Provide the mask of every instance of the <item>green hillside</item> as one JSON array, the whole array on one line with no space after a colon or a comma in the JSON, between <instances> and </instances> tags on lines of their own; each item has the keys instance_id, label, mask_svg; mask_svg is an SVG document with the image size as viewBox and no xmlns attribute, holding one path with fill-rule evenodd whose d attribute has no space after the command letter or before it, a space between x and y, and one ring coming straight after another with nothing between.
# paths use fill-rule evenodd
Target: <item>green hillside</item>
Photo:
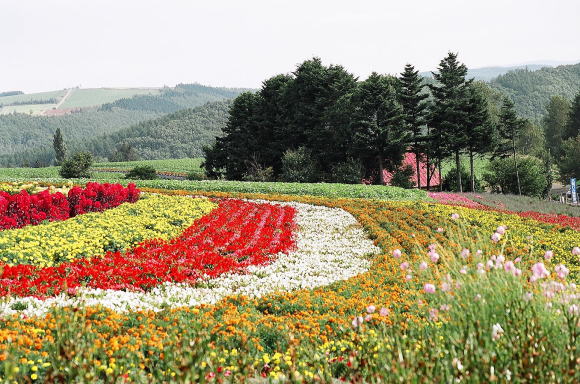
<instances>
[{"instance_id":1,"label":"green hillside","mask_svg":"<svg viewBox=\"0 0 580 384\"><path fill-rule=\"evenodd\" d=\"M74 89L71 94L60 107L61 109L78 108L82 108L95 106L99 106L103 104L113 102L120 99L141 95L156 95L160 93L160 89L152 88L95 88L93 89Z\"/></svg>"},{"instance_id":2,"label":"green hillside","mask_svg":"<svg viewBox=\"0 0 580 384\"><path fill-rule=\"evenodd\" d=\"M502 75L490 82L491 86L509 95L515 103L516 109L521 116L529 118L534 121L539 122L545 112L545 108L551 96L559 95L571 99L580 89L580 62L579 64L558 66L554 68L544 68L534 71L524 69L512 71Z\"/></svg>"},{"instance_id":3,"label":"green hillside","mask_svg":"<svg viewBox=\"0 0 580 384\"><path fill-rule=\"evenodd\" d=\"M192 109L181 110L152 120L145 121L125 129L110 134L97 137L89 141L79 142L74 146L78 149L87 150L99 157L106 158L121 144L128 144L135 150L141 159L189 158L202 156L202 147L213 143L216 136L220 135L227 121L231 102L227 101L209 103Z\"/></svg>"}]
</instances>

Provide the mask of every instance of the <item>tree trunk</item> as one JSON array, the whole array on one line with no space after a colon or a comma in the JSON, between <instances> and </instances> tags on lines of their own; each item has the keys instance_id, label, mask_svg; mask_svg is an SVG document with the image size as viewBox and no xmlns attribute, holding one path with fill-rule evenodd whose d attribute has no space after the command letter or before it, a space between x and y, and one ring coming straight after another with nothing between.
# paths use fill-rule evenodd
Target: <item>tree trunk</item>
<instances>
[{"instance_id":1,"label":"tree trunk","mask_svg":"<svg viewBox=\"0 0 580 384\"><path fill-rule=\"evenodd\" d=\"M383 158L382 156L378 156L379 172L379 176L380 184L383 185L385 184L384 177L384 167Z\"/></svg>"},{"instance_id":2,"label":"tree trunk","mask_svg":"<svg viewBox=\"0 0 580 384\"><path fill-rule=\"evenodd\" d=\"M437 163L439 174L439 189L441 193L443 191L442 186L442 181L441 164L441 159L438 159L438 165Z\"/></svg>"},{"instance_id":3,"label":"tree trunk","mask_svg":"<svg viewBox=\"0 0 580 384\"><path fill-rule=\"evenodd\" d=\"M455 151L456 173L457 179L457 188L460 193L463 192L462 189L462 183L460 167L460 163L459 150Z\"/></svg>"},{"instance_id":4,"label":"tree trunk","mask_svg":"<svg viewBox=\"0 0 580 384\"><path fill-rule=\"evenodd\" d=\"M426 174L427 178L426 183L427 184L426 187L427 191L430 191L430 184L432 175L431 170L431 166L430 164L428 154L426 157Z\"/></svg>"},{"instance_id":5,"label":"tree trunk","mask_svg":"<svg viewBox=\"0 0 580 384\"><path fill-rule=\"evenodd\" d=\"M420 170L419 152L416 148L415 154L416 158L416 167L417 175L416 173L417 181L417 188L420 189L421 189Z\"/></svg>"},{"instance_id":6,"label":"tree trunk","mask_svg":"<svg viewBox=\"0 0 580 384\"><path fill-rule=\"evenodd\" d=\"M474 165L474 156L473 151L470 150L469 157L470 155L470 166L471 184L471 191L472 193L475 192L475 184Z\"/></svg>"},{"instance_id":7,"label":"tree trunk","mask_svg":"<svg viewBox=\"0 0 580 384\"><path fill-rule=\"evenodd\" d=\"M516 154L515 142L515 138L512 138L512 144L514 161L516 174L517 185L518 189L518 193L520 196L522 195L521 190L520 178L519 175L518 166Z\"/></svg>"}]
</instances>

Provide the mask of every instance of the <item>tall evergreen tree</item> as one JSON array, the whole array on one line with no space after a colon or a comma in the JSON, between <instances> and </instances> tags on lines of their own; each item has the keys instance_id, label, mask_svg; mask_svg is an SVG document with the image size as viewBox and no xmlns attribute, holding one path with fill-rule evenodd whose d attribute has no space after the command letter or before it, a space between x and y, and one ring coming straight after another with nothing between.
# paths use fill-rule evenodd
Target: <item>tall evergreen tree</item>
<instances>
[{"instance_id":1,"label":"tall evergreen tree","mask_svg":"<svg viewBox=\"0 0 580 384\"><path fill-rule=\"evenodd\" d=\"M423 88L423 81L419 74L411 64L407 64L398 80L399 84L398 90L400 103L403 109L405 123L407 128L412 135L412 150L415 155L417 182L417 188L421 188L420 171L420 165L421 157L425 151L424 141L425 143L424 127L426 123L427 104L425 100L429 95L422 92Z\"/></svg>"},{"instance_id":2,"label":"tall evergreen tree","mask_svg":"<svg viewBox=\"0 0 580 384\"><path fill-rule=\"evenodd\" d=\"M438 72L432 72L436 83L429 85L433 95L434 103L431 119L431 124L434 130L434 135L437 139L437 144L441 147L436 150L439 165L446 155L446 150L455 155L458 189L462 192L462 185L460 167L460 153L465 149L467 140L467 128L470 124L468 113L469 97L468 87L471 81L466 81L467 67L457 60L457 54L451 52L439 63Z\"/></svg>"},{"instance_id":3,"label":"tall evergreen tree","mask_svg":"<svg viewBox=\"0 0 580 384\"><path fill-rule=\"evenodd\" d=\"M489 152L492 148L493 126L490 117L487 102L479 89L474 86L469 86L469 97L467 107L467 115L469 119L469 125L466 134L466 146L470 161L470 177L471 191L475 193L474 154L483 154Z\"/></svg>"},{"instance_id":4,"label":"tall evergreen tree","mask_svg":"<svg viewBox=\"0 0 580 384\"><path fill-rule=\"evenodd\" d=\"M565 132L563 136L563 141L570 138L574 138L580 135L580 90L575 97L569 112L568 123Z\"/></svg>"},{"instance_id":5,"label":"tall evergreen tree","mask_svg":"<svg viewBox=\"0 0 580 384\"><path fill-rule=\"evenodd\" d=\"M351 125L354 135L354 141L360 157L364 160L373 160L377 167L379 183L384 184L384 170L394 171L400 165L406 150L405 145L408 141L409 136L405 129L402 109L398 101L395 88L396 80L373 72L367 79L360 84L353 94L352 99L354 110Z\"/></svg>"},{"instance_id":6,"label":"tall evergreen tree","mask_svg":"<svg viewBox=\"0 0 580 384\"><path fill-rule=\"evenodd\" d=\"M515 167L518 190L518 192L521 196L521 186L518 167L516 149L516 142L521 135L521 131L525 123L526 122L518 117L515 111L514 104L507 96L504 100L500 113L498 127L498 140L494 154L494 157L502 157L513 156L514 165Z\"/></svg>"},{"instance_id":7,"label":"tall evergreen tree","mask_svg":"<svg viewBox=\"0 0 580 384\"><path fill-rule=\"evenodd\" d=\"M560 96L552 96L546 108L546 114L543 121L545 134L547 145L554 157L558 160L561 156L562 146L562 142L564 138L570 112L570 103L568 99Z\"/></svg>"},{"instance_id":8,"label":"tall evergreen tree","mask_svg":"<svg viewBox=\"0 0 580 384\"><path fill-rule=\"evenodd\" d=\"M66 157L66 147L60 128L57 128L53 137L53 149L54 147L56 161L58 165L62 164Z\"/></svg>"}]
</instances>

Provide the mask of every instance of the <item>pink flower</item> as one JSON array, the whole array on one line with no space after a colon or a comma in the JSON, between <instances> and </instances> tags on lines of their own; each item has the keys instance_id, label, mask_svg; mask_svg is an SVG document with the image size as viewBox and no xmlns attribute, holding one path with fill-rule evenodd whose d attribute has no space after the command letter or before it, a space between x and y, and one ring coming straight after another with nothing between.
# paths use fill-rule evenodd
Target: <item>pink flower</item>
<instances>
[{"instance_id":1,"label":"pink flower","mask_svg":"<svg viewBox=\"0 0 580 384\"><path fill-rule=\"evenodd\" d=\"M412 280L413 276L411 274L407 274L405 277L406 280L408 281Z\"/></svg>"},{"instance_id":2,"label":"pink flower","mask_svg":"<svg viewBox=\"0 0 580 384\"><path fill-rule=\"evenodd\" d=\"M402 254L401 250L399 249L395 249L392 253L393 257L396 258L400 258Z\"/></svg>"},{"instance_id":3,"label":"pink flower","mask_svg":"<svg viewBox=\"0 0 580 384\"><path fill-rule=\"evenodd\" d=\"M553 256L553 251L549 250L545 252L544 257L546 260L550 260Z\"/></svg>"},{"instance_id":4,"label":"pink flower","mask_svg":"<svg viewBox=\"0 0 580 384\"><path fill-rule=\"evenodd\" d=\"M569 270L565 265L561 264L560 264L555 267L555 271L560 279L564 279L568 276L569 272Z\"/></svg>"},{"instance_id":5,"label":"pink flower","mask_svg":"<svg viewBox=\"0 0 580 384\"><path fill-rule=\"evenodd\" d=\"M379 310L379 314L383 317L385 317L389 315L390 313L389 309L385 307L382 307L380 311Z\"/></svg>"},{"instance_id":6,"label":"pink flower","mask_svg":"<svg viewBox=\"0 0 580 384\"><path fill-rule=\"evenodd\" d=\"M367 322L371 321L372 320L372 316L373 315L369 314L365 316L364 320Z\"/></svg>"},{"instance_id":7,"label":"pink flower","mask_svg":"<svg viewBox=\"0 0 580 384\"><path fill-rule=\"evenodd\" d=\"M491 240L495 243L499 242L499 241L501 238L501 234L497 232L496 232L491 236Z\"/></svg>"},{"instance_id":8,"label":"pink flower","mask_svg":"<svg viewBox=\"0 0 580 384\"><path fill-rule=\"evenodd\" d=\"M497 227L496 232L497 233L501 235L505 234L506 230L506 227L502 225L502 226Z\"/></svg>"},{"instance_id":9,"label":"pink flower","mask_svg":"<svg viewBox=\"0 0 580 384\"><path fill-rule=\"evenodd\" d=\"M428 255L433 263L437 263L440 257L438 253L434 251L430 251L428 254Z\"/></svg>"},{"instance_id":10,"label":"pink flower","mask_svg":"<svg viewBox=\"0 0 580 384\"><path fill-rule=\"evenodd\" d=\"M533 293L529 292L526 292L523 296L523 300L527 302L531 300L533 297Z\"/></svg>"},{"instance_id":11,"label":"pink flower","mask_svg":"<svg viewBox=\"0 0 580 384\"><path fill-rule=\"evenodd\" d=\"M477 256L481 256L483 253L483 251L479 249L476 251Z\"/></svg>"},{"instance_id":12,"label":"pink flower","mask_svg":"<svg viewBox=\"0 0 580 384\"><path fill-rule=\"evenodd\" d=\"M460 215L457 213L453 213L452 215L451 213L451 217L454 221L455 220L459 219Z\"/></svg>"},{"instance_id":13,"label":"pink flower","mask_svg":"<svg viewBox=\"0 0 580 384\"><path fill-rule=\"evenodd\" d=\"M485 267L483 263L478 263L477 266L477 272L480 274L484 274L485 272Z\"/></svg>"},{"instance_id":14,"label":"pink flower","mask_svg":"<svg viewBox=\"0 0 580 384\"><path fill-rule=\"evenodd\" d=\"M436 230L436 232L441 233L445 232L444 231L444 229L440 227L439 226Z\"/></svg>"},{"instance_id":15,"label":"pink flower","mask_svg":"<svg viewBox=\"0 0 580 384\"><path fill-rule=\"evenodd\" d=\"M572 251L572 254L578 256L580 256L580 247L574 247Z\"/></svg>"},{"instance_id":16,"label":"pink flower","mask_svg":"<svg viewBox=\"0 0 580 384\"><path fill-rule=\"evenodd\" d=\"M428 267L427 263L423 261L423 262L420 263L419 268L422 271L426 270Z\"/></svg>"},{"instance_id":17,"label":"pink flower","mask_svg":"<svg viewBox=\"0 0 580 384\"><path fill-rule=\"evenodd\" d=\"M521 257L516 257L518 258L514 259L514 263L519 263L521 261Z\"/></svg>"},{"instance_id":18,"label":"pink flower","mask_svg":"<svg viewBox=\"0 0 580 384\"><path fill-rule=\"evenodd\" d=\"M459 272L462 274L467 274L467 266L463 266L460 270Z\"/></svg>"},{"instance_id":19,"label":"pink flower","mask_svg":"<svg viewBox=\"0 0 580 384\"><path fill-rule=\"evenodd\" d=\"M511 261L507 261L504 266L504 270L509 273L511 273L515 275L516 268L514 263Z\"/></svg>"},{"instance_id":20,"label":"pink flower","mask_svg":"<svg viewBox=\"0 0 580 384\"><path fill-rule=\"evenodd\" d=\"M437 246L437 244L433 243L429 245L428 248L431 251L435 251L435 250Z\"/></svg>"},{"instance_id":21,"label":"pink flower","mask_svg":"<svg viewBox=\"0 0 580 384\"><path fill-rule=\"evenodd\" d=\"M367 305L366 311L367 309L367 313L371 314L375 312L376 308L374 305L369 305L368 307Z\"/></svg>"},{"instance_id":22,"label":"pink flower","mask_svg":"<svg viewBox=\"0 0 580 384\"><path fill-rule=\"evenodd\" d=\"M429 319L432 321L437 321L438 317L438 313L439 311L435 308L431 308L429 311Z\"/></svg>"},{"instance_id":23,"label":"pink flower","mask_svg":"<svg viewBox=\"0 0 580 384\"><path fill-rule=\"evenodd\" d=\"M443 292L447 292L451 290L451 285L449 283L445 282L444 281L441 285L441 289Z\"/></svg>"},{"instance_id":24,"label":"pink flower","mask_svg":"<svg viewBox=\"0 0 580 384\"><path fill-rule=\"evenodd\" d=\"M514 276L521 276L522 274L522 270L518 268L516 268L514 272Z\"/></svg>"},{"instance_id":25,"label":"pink flower","mask_svg":"<svg viewBox=\"0 0 580 384\"><path fill-rule=\"evenodd\" d=\"M578 315L580 312L580 307L576 304L572 304L569 308L569 310L568 310L571 315Z\"/></svg>"},{"instance_id":26,"label":"pink flower","mask_svg":"<svg viewBox=\"0 0 580 384\"><path fill-rule=\"evenodd\" d=\"M440 310L443 311L449 311L451 307L449 304L444 304L440 306Z\"/></svg>"},{"instance_id":27,"label":"pink flower","mask_svg":"<svg viewBox=\"0 0 580 384\"><path fill-rule=\"evenodd\" d=\"M543 263L539 262L532 266L532 270L533 276L532 275L533 281L535 281L542 278L548 277L550 274Z\"/></svg>"},{"instance_id":28,"label":"pink flower","mask_svg":"<svg viewBox=\"0 0 580 384\"><path fill-rule=\"evenodd\" d=\"M467 259L468 258L470 254L470 250L465 248L464 248L461 253L461 257L464 259Z\"/></svg>"},{"instance_id":29,"label":"pink flower","mask_svg":"<svg viewBox=\"0 0 580 384\"><path fill-rule=\"evenodd\" d=\"M409 267L409 263L407 262L403 262L400 266L401 270L403 270L403 271L408 269Z\"/></svg>"},{"instance_id":30,"label":"pink flower","mask_svg":"<svg viewBox=\"0 0 580 384\"><path fill-rule=\"evenodd\" d=\"M435 293L436 289L436 288L433 284L427 283L423 286L425 294L426 293Z\"/></svg>"},{"instance_id":31,"label":"pink flower","mask_svg":"<svg viewBox=\"0 0 580 384\"><path fill-rule=\"evenodd\" d=\"M362 316L358 316L353 319L352 324L353 328L359 328L364 322L364 320Z\"/></svg>"}]
</instances>

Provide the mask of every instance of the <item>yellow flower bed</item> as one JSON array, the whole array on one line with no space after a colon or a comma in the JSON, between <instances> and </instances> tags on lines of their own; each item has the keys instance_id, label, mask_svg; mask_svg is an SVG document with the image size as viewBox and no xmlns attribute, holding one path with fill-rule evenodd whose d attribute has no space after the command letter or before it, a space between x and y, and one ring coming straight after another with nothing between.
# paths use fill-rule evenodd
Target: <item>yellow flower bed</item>
<instances>
[{"instance_id":1,"label":"yellow flower bed","mask_svg":"<svg viewBox=\"0 0 580 384\"><path fill-rule=\"evenodd\" d=\"M30 226L18 229L0 231L0 261L11 265L20 264L31 264L41 266L52 266L66 261L103 254L107 251L123 250L132 247L145 240L154 238L169 239L177 236L198 218L210 212L216 205L207 199L186 197L159 195L143 195L137 203L125 203L116 208L100 212L83 214L65 221L49 223L37 226Z\"/></svg>"}]
</instances>

